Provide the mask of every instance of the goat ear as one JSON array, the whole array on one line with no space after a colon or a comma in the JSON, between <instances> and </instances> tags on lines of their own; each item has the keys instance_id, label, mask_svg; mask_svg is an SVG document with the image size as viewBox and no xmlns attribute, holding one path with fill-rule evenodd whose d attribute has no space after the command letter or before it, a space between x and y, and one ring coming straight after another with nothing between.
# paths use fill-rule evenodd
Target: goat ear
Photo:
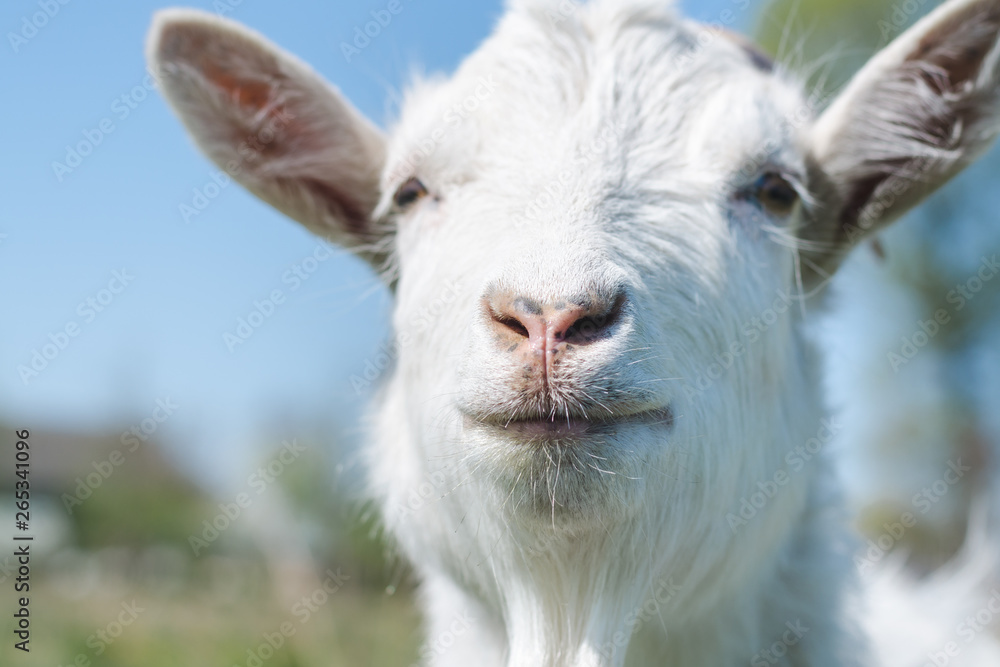
<instances>
[{"instance_id":1,"label":"goat ear","mask_svg":"<svg viewBox=\"0 0 1000 667\"><path fill-rule=\"evenodd\" d=\"M812 130L811 143L817 178L820 219L807 220L800 232L805 249L804 257L821 276L833 272L846 252L860 239L896 219L977 158L988 148L1000 129L1000 79L998 72L998 35L1000 31L1000 3L996 0L953 0L940 6L873 57L820 117Z\"/></svg>"},{"instance_id":2,"label":"goat ear","mask_svg":"<svg viewBox=\"0 0 1000 667\"><path fill-rule=\"evenodd\" d=\"M375 264L383 258L372 215L379 198L379 181L385 158L385 140L381 132L359 114L340 94L306 65L241 25L207 13L188 10L166 10L156 14L148 39L147 56L152 71L157 74L163 94L204 153L251 192L311 230L357 252Z\"/></svg>"}]
</instances>

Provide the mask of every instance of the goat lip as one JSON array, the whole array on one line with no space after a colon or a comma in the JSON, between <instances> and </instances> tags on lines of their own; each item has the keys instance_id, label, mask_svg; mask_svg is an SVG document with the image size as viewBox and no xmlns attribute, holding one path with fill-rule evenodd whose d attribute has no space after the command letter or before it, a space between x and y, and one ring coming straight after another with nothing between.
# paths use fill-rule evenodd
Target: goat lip
<instances>
[{"instance_id":1,"label":"goat lip","mask_svg":"<svg viewBox=\"0 0 1000 667\"><path fill-rule=\"evenodd\" d=\"M545 420L546 419L514 421L504 424L494 424L495 427L511 435L532 440L553 440L576 439L585 436L595 423L585 419L571 419Z\"/></svg>"},{"instance_id":2,"label":"goat lip","mask_svg":"<svg viewBox=\"0 0 1000 667\"><path fill-rule=\"evenodd\" d=\"M673 416L669 407L662 407L624 414L617 414L595 419L564 415L553 418L517 419L506 419L493 415L484 418L470 415L465 416L468 423L523 440L536 441L577 440L590 435L613 432L617 427L643 424L672 426Z\"/></svg>"}]
</instances>

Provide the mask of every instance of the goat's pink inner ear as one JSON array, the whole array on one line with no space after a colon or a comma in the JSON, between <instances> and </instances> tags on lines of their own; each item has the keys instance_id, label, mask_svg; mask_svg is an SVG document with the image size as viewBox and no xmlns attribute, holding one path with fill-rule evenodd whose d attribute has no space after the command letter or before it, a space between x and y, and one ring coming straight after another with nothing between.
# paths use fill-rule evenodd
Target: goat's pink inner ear
<instances>
[{"instance_id":1,"label":"goat's pink inner ear","mask_svg":"<svg viewBox=\"0 0 1000 667\"><path fill-rule=\"evenodd\" d=\"M274 77L279 70L279 64L272 56L254 49L240 49L247 61L240 66L257 75L261 78L243 78L233 72L237 59L234 54L225 50L211 30L204 26L183 24L165 29L161 42L161 50L165 59L183 61L192 65L214 86L240 107L252 111L260 111L272 101L275 87L284 81L267 81L264 76Z\"/></svg>"},{"instance_id":2,"label":"goat's pink inner ear","mask_svg":"<svg viewBox=\"0 0 1000 667\"><path fill-rule=\"evenodd\" d=\"M384 233L371 225L371 215L380 197L379 181L385 159L384 135L309 67L259 35L234 22L194 10L167 10L156 18L147 48L152 70L160 72L161 90L207 157L255 195L318 234L356 251L380 269L386 256L379 241Z\"/></svg>"},{"instance_id":3,"label":"goat's pink inner ear","mask_svg":"<svg viewBox=\"0 0 1000 667\"><path fill-rule=\"evenodd\" d=\"M212 64L208 63L202 65L202 71L204 75L212 84L226 93L228 97L241 107L258 111L266 107L272 99L273 88L271 84L259 81L249 81L236 78L229 72ZM280 109L273 112L277 113Z\"/></svg>"}]
</instances>

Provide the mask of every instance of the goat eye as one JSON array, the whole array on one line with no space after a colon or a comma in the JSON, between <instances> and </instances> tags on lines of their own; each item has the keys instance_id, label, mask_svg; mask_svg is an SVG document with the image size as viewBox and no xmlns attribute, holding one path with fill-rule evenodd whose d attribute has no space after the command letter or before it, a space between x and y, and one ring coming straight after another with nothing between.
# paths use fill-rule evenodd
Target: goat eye
<instances>
[{"instance_id":1,"label":"goat eye","mask_svg":"<svg viewBox=\"0 0 1000 667\"><path fill-rule=\"evenodd\" d=\"M407 207L414 203L428 194L428 190L420 180L412 176L398 188L394 195L393 200L396 207L402 209Z\"/></svg>"},{"instance_id":2,"label":"goat eye","mask_svg":"<svg viewBox=\"0 0 1000 667\"><path fill-rule=\"evenodd\" d=\"M772 172L761 176L754 185L754 195L758 202L769 212L778 216L786 216L791 212L799 198L798 193L787 180L780 175Z\"/></svg>"}]
</instances>

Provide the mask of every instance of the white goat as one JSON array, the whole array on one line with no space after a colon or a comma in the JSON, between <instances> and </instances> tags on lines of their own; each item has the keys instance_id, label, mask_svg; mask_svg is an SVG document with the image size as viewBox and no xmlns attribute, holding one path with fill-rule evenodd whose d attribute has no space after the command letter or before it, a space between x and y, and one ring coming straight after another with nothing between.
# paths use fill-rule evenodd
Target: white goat
<instances>
[{"instance_id":1,"label":"white goat","mask_svg":"<svg viewBox=\"0 0 1000 667\"><path fill-rule=\"evenodd\" d=\"M367 257L395 292L396 367L378 402L370 454L371 486L389 530L418 571L428 625L427 662L439 666L782 665L837 666L870 664L848 603L854 580L850 544L824 446L839 426L822 414L816 352L802 331L803 318L852 244L905 212L975 158L997 134L999 1L957 0L946 3L878 54L817 118L799 86L736 37L683 20L658 2L598 0L589 5L515 0L493 35L446 81L417 84L391 137L387 138L305 65L242 26L201 13L169 10L156 16L147 52L167 98L207 155L258 196L308 227ZM451 303L428 327L425 308L446 294Z\"/></svg>"}]
</instances>

